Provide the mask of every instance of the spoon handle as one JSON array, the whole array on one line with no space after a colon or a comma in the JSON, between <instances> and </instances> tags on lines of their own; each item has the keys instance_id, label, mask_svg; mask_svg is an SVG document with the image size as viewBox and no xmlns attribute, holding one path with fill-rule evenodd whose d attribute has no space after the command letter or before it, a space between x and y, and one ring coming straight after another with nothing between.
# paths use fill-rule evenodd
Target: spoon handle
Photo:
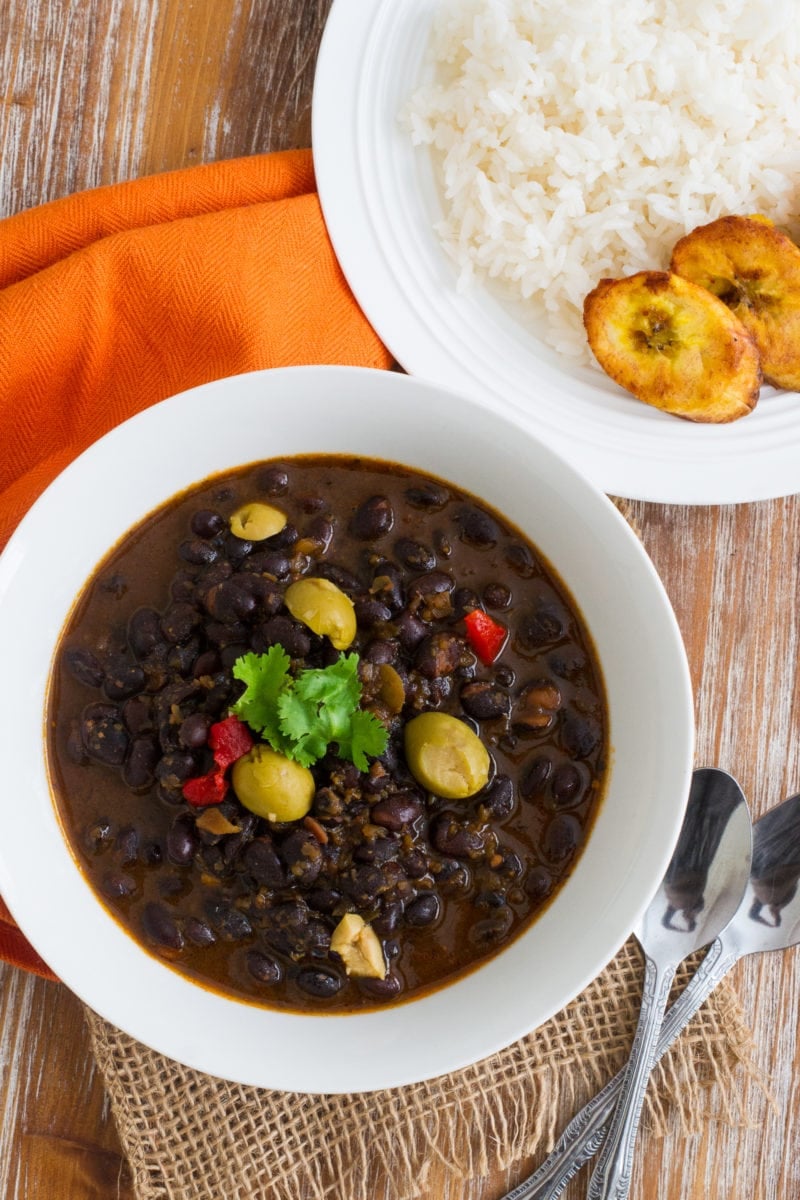
<instances>
[{"instance_id":1,"label":"spoon handle","mask_svg":"<svg viewBox=\"0 0 800 1200\"><path fill-rule=\"evenodd\" d=\"M623 1081L624 1070L616 1075L568 1124L550 1155L534 1173L504 1196L501 1200L557 1200L569 1182L599 1149ZM664 1055L724 976L740 957L739 951L725 944L724 935L712 943L703 961L667 1014L659 1034L656 1061Z\"/></svg>"},{"instance_id":2,"label":"spoon handle","mask_svg":"<svg viewBox=\"0 0 800 1200\"><path fill-rule=\"evenodd\" d=\"M649 1078L656 1059L658 1037L677 964L661 965L645 954L645 971L640 1014L629 1060L624 1073L620 1095L587 1192L587 1200L625 1200L629 1192L636 1135Z\"/></svg>"}]
</instances>

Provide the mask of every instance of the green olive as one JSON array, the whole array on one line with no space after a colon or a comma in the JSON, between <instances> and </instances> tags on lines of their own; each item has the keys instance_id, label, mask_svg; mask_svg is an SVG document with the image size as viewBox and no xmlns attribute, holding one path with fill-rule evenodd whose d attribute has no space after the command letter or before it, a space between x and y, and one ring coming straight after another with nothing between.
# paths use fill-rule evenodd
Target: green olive
<instances>
[{"instance_id":1,"label":"green olive","mask_svg":"<svg viewBox=\"0 0 800 1200\"><path fill-rule=\"evenodd\" d=\"M453 716L437 712L425 712L411 719L405 727L405 750L408 766L419 783L431 792L448 799L462 799L477 793L488 781L490 765L489 753L483 743L467 725Z\"/></svg>"},{"instance_id":2,"label":"green olive","mask_svg":"<svg viewBox=\"0 0 800 1200\"><path fill-rule=\"evenodd\" d=\"M353 603L343 591L327 579L314 577L300 578L288 587L284 596L284 601L290 613L318 635L328 637L335 649L344 650L351 644L356 634L356 618Z\"/></svg>"},{"instance_id":3,"label":"green olive","mask_svg":"<svg viewBox=\"0 0 800 1200\"><path fill-rule=\"evenodd\" d=\"M233 788L241 804L257 815L273 822L297 821L309 812L315 791L315 781L310 770L278 753L265 744L257 744L249 753L236 761L232 771Z\"/></svg>"},{"instance_id":4,"label":"green olive","mask_svg":"<svg viewBox=\"0 0 800 1200\"><path fill-rule=\"evenodd\" d=\"M251 541L261 541L281 531L287 524L286 514L273 506L258 502L251 502L240 507L231 515L229 522L231 531L236 537Z\"/></svg>"}]
</instances>

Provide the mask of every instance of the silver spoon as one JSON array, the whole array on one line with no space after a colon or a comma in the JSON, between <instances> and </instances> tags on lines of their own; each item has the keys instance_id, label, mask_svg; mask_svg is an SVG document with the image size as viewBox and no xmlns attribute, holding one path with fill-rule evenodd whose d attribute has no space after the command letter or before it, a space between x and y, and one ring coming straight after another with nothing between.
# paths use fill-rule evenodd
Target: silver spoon
<instances>
[{"instance_id":1,"label":"silver spoon","mask_svg":"<svg viewBox=\"0 0 800 1200\"><path fill-rule=\"evenodd\" d=\"M608 1160L615 1169L612 1195L625 1196L629 1185L633 1144L649 1072L721 977L710 963L717 941L712 946L700 970L708 965L709 984L692 1006L690 984L670 1011L659 1038L659 1022L675 969L682 958L720 933L740 906L750 868L751 826L745 798L736 780L721 770L710 768L695 771L682 834L664 879L637 931L645 949L649 991L657 1005L655 1031L639 1024L633 1050L646 1055L628 1066L574 1118L547 1160L532 1176L512 1190L503 1200L555 1200L576 1172L598 1149L617 1098L625 1084L637 1090L633 1096L633 1130L623 1128L624 1112ZM654 953L660 958L658 967L651 959Z\"/></svg>"}]
</instances>

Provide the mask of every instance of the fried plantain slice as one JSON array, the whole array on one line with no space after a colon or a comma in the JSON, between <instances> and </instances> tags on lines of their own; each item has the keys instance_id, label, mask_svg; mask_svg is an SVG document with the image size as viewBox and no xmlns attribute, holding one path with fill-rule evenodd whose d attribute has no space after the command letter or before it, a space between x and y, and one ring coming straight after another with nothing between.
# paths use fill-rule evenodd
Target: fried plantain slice
<instances>
[{"instance_id":1,"label":"fried plantain slice","mask_svg":"<svg viewBox=\"0 0 800 1200\"><path fill-rule=\"evenodd\" d=\"M750 331L758 346L765 380L777 386L800 391L800 249L765 217L726 216L696 229L678 241L673 249L671 270L707 289L722 300Z\"/></svg>"},{"instance_id":2,"label":"fried plantain slice","mask_svg":"<svg viewBox=\"0 0 800 1200\"><path fill-rule=\"evenodd\" d=\"M697 422L726 423L745 415L756 405L761 381L760 362L755 342L739 320L719 300L704 289L670 272L645 271L617 280L603 279L584 301L584 323L591 348L607 375L642 401L667 412Z\"/></svg>"}]
</instances>

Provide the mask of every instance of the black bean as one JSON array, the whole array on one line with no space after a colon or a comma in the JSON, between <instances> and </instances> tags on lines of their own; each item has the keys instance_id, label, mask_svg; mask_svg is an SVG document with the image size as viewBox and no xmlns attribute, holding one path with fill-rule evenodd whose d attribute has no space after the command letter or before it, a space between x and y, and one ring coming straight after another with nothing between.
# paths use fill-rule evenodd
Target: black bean
<instances>
[{"instance_id":1,"label":"black bean","mask_svg":"<svg viewBox=\"0 0 800 1200\"><path fill-rule=\"evenodd\" d=\"M571 763L565 763L558 767L553 777L551 788L552 795L555 802L559 807L577 803L581 798L583 791L584 781L581 773L577 766Z\"/></svg>"},{"instance_id":2,"label":"black bean","mask_svg":"<svg viewBox=\"0 0 800 1200\"><path fill-rule=\"evenodd\" d=\"M462 539L477 547L487 547L495 545L500 536L500 530L495 520L483 510L470 505L463 505L457 511L455 517Z\"/></svg>"},{"instance_id":3,"label":"black bean","mask_svg":"<svg viewBox=\"0 0 800 1200\"><path fill-rule=\"evenodd\" d=\"M175 751L164 755L155 768L155 777L161 782L171 787L175 780L179 785L187 781L196 771L196 762L191 754Z\"/></svg>"},{"instance_id":4,"label":"black bean","mask_svg":"<svg viewBox=\"0 0 800 1200\"><path fill-rule=\"evenodd\" d=\"M525 800L540 796L544 791L553 769L552 760L546 755L540 754L533 758L522 774L520 782L520 791Z\"/></svg>"},{"instance_id":5,"label":"black bean","mask_svg":"<svg viewBox=\"0 0 800 1200\"><path fill-rule=\"evenodd\" d=\"M440 900L434 892L418 895L407 907L404 914L405 921L412 926L419 927L431 924L438 918L441 908Z\"/></svg>"},{"instance_id":6,"label":"black bean","mask_svg":"<svg viewBox=\"0 0 800 1200\"><path fill-rule=\"evenodd\" d=\"M231 531L225 537L223 544L223 550L226 558L231 565L235 567L241 566L253 549L253 543L246 539L237 537Z\"/></svg>"},{"instance_id":7,"label":"black bean","mask_svg":"<svg viewBox=\"0 0 800 1200\"><path fill-rule=\"evenodd\" d=\"M141 666L129 662L123 659L115 657L108 662L103 689L108 698L114 700L122 700L132 696L144 688L146 679L144 671Z\"/></svg>"},{"instance_id":8,"label":"black bean","mask_svg":"<svg viewBox=\"0 0 800 1200\"><path fill-rule=\"evenodd\" d=\"M369 865L363 865L353 870L349 879L344 882L345 888L354 901L357 907L368 907L384 887L385 880L382 871L377 866Z\"/></svg>"},{"instance_id":9,"label":"black bean","mask_svg":"<svg viewBox=\"0 0 800 1200\"><path fill-rule=\"evenodd\" d=\"M401 860L401 864L408 878L413 879L417 879L421 878L428 873L429 867L428 861L420 849L413 849L403 856Z\"/></svg>"},{"instance_id":10,"label":"black bean","mask_svg":"<svg viewBox=\"0 0 800 1200\"><path fill-rule=\"evenodd\" d=\"M561 730L561 737L562 743L567 752L577 757L586 758L596 749L602 737L600 725L594 718L575 715L570 715L564 720Z\"/></svg>"},{"instance_id":11,"label":"black bean","mask_svg":"<svg viewBox=\"0 0 800 1200\"><path fill-rule=\"evenodd\" d=\"M101 582L101 590L117 599L122 598L126 593L128 589L128 585L124 575L118 573L114 573L104 578Z\"/></svg>"},{"instance_id":12,"label":"black bean","mask_svg":"<svg viewBox=\"0 0 800 1200\"><path fill-rule=\"evenodd\" d=\"M166 843L166 850L168 858L177 865L182 865L191 861L199 846L199 841L192 816L188 814L182 814L175 818L167 834Z\"/></svg>"},{"instance_id":13,"label":"black bean","mask_svg":"<svg viewBox=\"0 0 800 1200\"><path fill-rule=\"evenodd\" d=\"M216 935L207 922L195 917L188 917L184 924L184 932L186 937L196 946L203 948L213 945L216 941Z\"/></svg>"},{"instance_id":14,"label":"black bean","mask_svg":"<svg viewBox=\"0 0 800 1200\"><path fill-rule=\"evenodd\" d=\"M216 547L207 541L196 538L183 541L178 548L178 553L184 561L193 565L208 565L216 561L219 553Z\"/></svg>"},{"instance_id":15,"label":"black bean","mask_svg":"<svg viewBox=\"0 0 800 1200\"><path fill-rule=\"evenodd\" d=\"M121 711L123 721L130 734L137 735L151 730L153 725L152 702L148 696L139 695L128 699L122 706Z\"/></svg>"},{"instance_id":16,"label":"black bean","mask_svg":"<svg viewBox=\"0 0 800 1200\"><path fill-rule=\"evenodd\" d=\"M162 848L158 841L147 841L142 848L142 860L146 866L158 866L163 860L163 853Z\"/></svg>"},{"instance_id":17,"label":"black bean","mask_svg":"<svg viewBox=\"0 0 800 1200\"><path fill-rule=\"evenodd\" d=\"M192 515L190 523L191 531L199 538L209 540L222 532L226 527L227 522L218 512L208 509L199 509Z\"/></svg>"},{"instance_id":18,"label":"black bean","mask_svg":"<svg viewBox=\"0 0 800 1200\"><path fill-rule=\"evenodd\" d=\"M398 840L392 837L382 837L367 841L356 847L353 853L354 860L361 863L372 863L378 865L382 865L397 856L399 849Z\"/></svg>"},{"instance_id":19,"label":"black bean","mask_svg":"<svg viewBox=\"0 0 800 1200\"><path fill-rule=\"evenodd\" d=\"M444 507L449 498L449 490L436 483L427 481L423 484L407 488L405 494L406 498L412 506L429 511L435 511Z\"/></svg>"},{"instance_id":20,"label":"black bean","mask_svg":"<svg viewBox=\"0 0 800 1200\"><path fill-rule=\"evenodd\" d=\"M491 811L493 817L501 819L508 816L512 812L515 803L514 786L513 782L509 776L500 774L495 777L487 791L480 796L480 803Z\"/></svg>"},{"instance_id":21,"label":"black bean","mask_svg":"<svg viewBox=\"0 0 800 1200\"><path fill-rule=\"evenodd\" d=\"M181 603L176 602L168 607L161 619L161 629L165 638L172 644L177 644L188 641L194 631L202 621L201 613L193 606L185 602Z\"/></svg>"},{"instance_id":22,"label":"black bean","mask_svg":"<svg viewBox=\"0 0 800 1200\"><path fill-rule=\"evenodd\" d=\"M253 932L251 923L245 914L238 909L223 902L213 902L209 906L209 916L215 931L227 942L239 941L250 936Z\"/></svg>"},{"instance_id":23,"label":"black bean","mask_svg":"<svg viewBox=\"0 0 800 1200\"><path fill-rule=\"evenodd\" d=\"M259 627L259 633L267 647L279 643L292 658L303 658L309 653L311 646L311 640L307 632L300 624L285 616L275 616L270 618Z\"/></svg>"},{"instance_id":24,"label":"black bean","mask_svg":"<svg viewBox=\"0 0 800 1200\"><path fill-rule=\"evenodd\" d=\"M394 547L395 554L402 564L412 570L425 571L432 571L436 565L436 556L431 550L422 544L406 537L397 540Z\"/></svg>"},{"instance_id":25,"label":"black bean","mask_svg":"<svg viewBox=\"0 0 800 1200\"><path fill-rule=\"evenodd\" d=\"M305 531L305 537L309 538L314 541L319 548L319 553L325 553L329 547L334 535L334 523L330 518L322 515L317 515L308 522Z\"/></svg>"},{"instance_id":26,"label":"black bean","mask_svg":"<svg viewBox=\"0 0 800 1200\"><path fill-rule=\"evenodd\" d=\"M390 500L384 495L373 495L359 505L350 519L349 528L353 537L365 541L375 541L386 535L394 525L394 514Z\"/></svg>"},{"instance_id":27,"label":"black bean","mask_svg":"<svg viewBox=\"0 0 800 1200\"><path fill-rule=\"evenodd\" d=\"M118 766L123 763L129 744L129 736L123 725L119 709L112 705L95 704L87 706L83 713L81 725L81 737L84 748L89 756L107 765Z\"/></svg>"},{"instance_id":28,"label":"black bean","mask_svg":"<svg viewBox=\"0 0 800 1200\"><path fill-rule=\"evenodd\" d=\"M89 849L94 851L104 848L111 841L113 834L113 827L110 821L106 818L101 818L90 826L86 832L85 840Z\"/></svg>"},{"instance_id":29,"label":"black bean","mask_svg":"<svg viewBox=\"0 0 800 1200\"><path fill-rule=\"evenodd\" d=\"M430 838L433 845L440 853L457 858L468 858L475 857L483 851L485 843L484 835L478 831L472 831L460 823L453 813L442 812L432 821L430 829Z\"/></svg>"},{"instance_id":30,"label":"black bean","mask_svg":"<svg viewBox=\"0 0 800 1200\"><path fill-rule=\"evenodd\" d=\"M525 881L525 890L534 902L541 902L551 893L553 886L553 878L544 866L536 866L529 871Z\"/></svg>"},{"instance_id":31,"label":"black bean","mask_svg":"<svg viewBox=\"0 0 800 1200\"><path fill-rule=\"evenodd\" d=\"M529 578L534 575L536 568L535 560L529 548L521 543L512 543L507 548L505 554L507 564L520 578Z\"/></svg>"},{"instance_id":32,"label":"black bean","mask_svg":"<svg viewBox=\"0 0 800 1200\"><path fill-rule=\"evenodd\" d=\"M397 975L390 973L383 978L373 978L365 977L358 980L359 989L365 994L377 1000L390 1000L397 996L402 990L403 985L401 980Z\"/></svg>"},{"instance_id":33,"label":"black bean","mask_svg":"<svg viewBox=\"0 0 800 1200\"><path fill-rule=\"evenodd\" d=\"M282 581L288 578L291 572L291 560L279 550L262 550L255 551L247 560L244 567L245 572L251 573L255 572L264 573ZM269 605L271 611L278 611L272 608L273 603L272 596L280 597L280 593L273 585L271 591ZM250 578L250 573L239 577L239 582L244 585ZM271 582L267 580L262 580L265 584Z\"/></svg>"},{"instance_id":34,"label":"black bean","mask_svg":"<svg viewBox=\"0 0 800 1200\"><path fill-rule=\"evenodd\" d=\"M277 960L257 950L248 950L246 958L247 967L250 974L260 983L271 985L279 983L283 976L283 970Z\"/></svg>"},{"instance_id":35,"label":"black bean","mask_svg":"<svg viewBox=\"0 0 800 1200\"><path fill-rule=\"evenodd\" d=\"M156 902L151 901L145 905L142 915L142 924L145 934L159 945L172 950L179 951L183 949L184 943L184 937L175 919L164 906Z\"/></svg>"},{"instance_id":36,"label":"black bean","mask_svg":"<svg viewBox=\"0 0 800 1200\"><path fill-rule=\"evenodd\" d=\"M212 722L211 716L198 712L188 715L181 723L178 730L178 740L181 746L190 750L198 749L207 744L209 730Z\"/></svg>"},{"instance_id":37,"label":"black bean","mask_svg":"<svg viewBox=\"0 0 800 1200\"><path fill-rule=\"evenodd\" d=\"M468 934L469 939L472 944L479 948L489 947L498 943L506 937L513 922L513 913L507 906L493 911L492 915L475 922L471 927Z\"/></svg>"},{"instance_id":38,"label":"black bean","mask_svg":"<svg viewBox=\"0 0 800 1200\"><path fill-rule=\"evenodd\" d=\"M435 679L451 674L459 664L466 644L461 638L449 632L442 631L430 635L420 644L415 657L415 669L427 679Z\"/></svg>"},{"instance_id":39,"label":"black bean","mask_svg":"<svg viewBox=\"0 0 800 1200\"><path fill-rule=\"evenodd\" d=\"M374 569L373 578L370 590L373 595L388 606L394 614L398 612L404 607L404 576L401 570L394 564L386 560L380 560Z\"/></svg>"},{"instance_id":40,"label":"black bean","mask_svg":"<svg viewBox=\"0 0 800 1200\"><path fill-rule=\"evenodd\" d=\"M212 644L220 649L233 644L246 644L248 639L249 631L247 626L241 622L232 622L228 624L217 622L209 622L205 628L205 636Z\"/></svg>"},{"instance_id":41,"label":"black bean","mask_svg":"<svg viewBox=\"0 0 800 1200\"><path fill-rule=\"evenodd\" d=\"M573 815L559 813L550 822L546 828L542 842L542 852L549 862L561 863L573 855L582 841L583 831L580 822Z\"/></svg>"},{"instance_id":42,"label":"black bean","mask_svg":"<svg viewBox=\"0 0 800 1200\"><path fill-rule=\"evenodd\" d=\"M456 589L453 595L454 616L460 619L464 617L469 611L481 608L480 600L477 594L473 589L463 586Z\"/></svg>"},{"instance_id":43,"label":"black bean","mask_svg":"<svg viewBox=\"0 0 800 1200\"><path fill-rule=\"evenodd\" d=\"M138 860L139 844L140 839L138 831L132 826L126 826L119 831L115 839L115 848L116 856L122 866L130 866Z\"/></svg>"},{"instance_id":44,"label":"black bean","mask_svg":"<svg viewBox=\"0 0 800 1200\"><path fill-rule=\"evenodd\" d=\"M280 531L263 541L260 545L272 550L288 549L295 545L299 538L299 532L295 525L288 523Z\"/></svg>"},{"instance_id":45,"label":"black bean","mask_svg":"<svg viewBox=\"0 0 800 1200\"><path fill-rule=\"evenodd\" d=\"M252 876L257 884L273 889L281 888L286 880L284 869L272 842L268 836L264 836L255 839L250 843L244 853L242 858L243 866L247 873Z\"/></svg>"},{"instance_id":46,"label":"black bean","mask_svg":"<svg viewBox=\"0 0 800 1200\"><path fill-rule=\"evenodd\" d=\"M421 620L408 612L402 612L395 620L394 625L399 643L406 650L411 650L418 646L428 633L429 627Z\"/></svg>"},{"instance_id":47,"label":"black bean","mask_svg":"<svg viewBox=\"0 0 800 1200\"><path fill-rule=\"evenodd\" d=\"M280 856L287 867L287 877L290 884L296 883L302 886L309 886L315 882L321 872L324 860L322 847L317 839L309 832L304 829L297 829L288 835L282 843L279 849Z\"/></svg>"},{"instance_id":48,"label":"black bean","mask_svg":"<svg viewBox=\"0 0 800 1200\"><path fill-rule=\"evenodd\" d=\"M316 998L327 998L336 994L343 985L343 979L331 971L318 968L305 967L298 971L296 978L297 985L303 992Z\"/></svg>"},{"instance_id":49,"label":"black bean","mask_svg":"<svg viewBox=\"0 0 800 1200\"><path fill-rule=\"evenodd\" d=\"M523 618L517 640L523 650L537 649L560 639L565 635L568 619L563 607L554 602L542 602L534 611Z\"/></svg>"},{"instance_id":50,"label":"black bean","mask_svg":"<svg viewBox=\"0 0 800 1200\"><path fill-rule=\"evenodd\" d=\"M392 934L398 925L403 912L403 906L401 900L384 900L381 905L380 915L373 920L372 925L379 937L383 938Z\"/></svg>"},{"instance_id":51,"label":"black bean","mask_svg":"<svg viewBox=\"0 0 800 1200\"><path fill-rule=\"evenodd\" d=\"M562 678L570 678L581 672L586 667L586 657L583 651L574 643L570 643L553 652L548 658L548 663L553 673Z\"/></svg>"},{"instance_id":52,"label":"black bean","mask_svg":"<svg viewBox=\"0 0 800 1200\"><path fill-rule=\"evenodd\" d=\"M421 799L409 792L397 792L378 802L370 811L370 822L394 832L399 832L406 826L414 822L423 813L423 805Z\"/></svg>"},{"instance_id":53,"label":"black bean","mask_svg":"<svg viewBox=\"0 0 800 1200\"><path fill-rule=\"evenodd\" d=\"M476 906L492 910L506 907L507 901L505 894L494 890L489 890L481 893L475 898L475 902Z\"/></svg>"},{"instance_id":54,"label":"black bean","mask_svg":"<svg viewBox=\"0 0 800 1200\"><path fill-rule=\"evenodd\" d=\"M505 664L500 664L495 668L494 675L496 682L501 686L507 688L513 686L516 677L513 668Z\"/></svg>"},{"instance_id":55,"label":"black bean","mask_svg":"<svg viewBox=\"0 0 800 1200\"><path fill-rule=\"evenodd\" d=\"M459 695L461 704L465 712L478 720L487 720L500 717L510 712L511 704L508 694L488 681L478 681L462 687Z\"/></svg>"},{"instance_id":56,"label":"black bean","mask_svg":"<svg viewBox=\"0 0 800 1200\"><path fill-rule=\"evenodd\" d=\"M383 639L375 639L367 644L362 653L363 660L375 664L390 664L396 661L399 651L399 644L393 640Z\"/></svg>"},{"instance_id":57,"label":"black bean","mask_svg":"<svg viewBox=\"0 0 800 1200\"><path fill-rule=\"evenodd\" d=\"M277 466L263 467L258 472L256 478L256 485L259 490L272 497L285 495L289 488L289 475L285 469Z\"/></svg>"},{"instance_id":58,"label":"black bean","mask_svg":"<svg viewBox=\"0 0 800 1200\"><path fill-rule=\"evenodd\" d=\"M132 895L137 887L135 879L129 874L122 872L108 872L101 879L101 891L109 898L119 898Z\"/></svg>"},{"instance_id":59,"label":"black bean","mask_svg":"<svg viewBox=\"0 0 800 1200\"><path fill-rule=\"evenodd\" d=\"M170 586L170 595L172 599L178 602L183 602L190 601L194 598L195 582L195 574L189 571L179 571L174 577Z\"/></svg>"},{"instance_id":60,"label":"black bean","mask_svg":"<svg viewBox=\"0 0 800 1200\"><path fill-rule=\"evenodd\" d=\"M484 588L483 595L483 600L487 607L498 609L506 609L511 605L512 599L512 594L510 589L504 584L494 582L489 584Z\"/></svg>"},{"instance_id":61,"label":"black bean","mask_svg":"<svg viewBox=\"0 0 800 1200\"><path fill-rule=\"evenodd\" d=\"M203 597L204 606L213 618L224 623L230 623L253 616L258 606L257 598L248 590L241 586L237 579L230 579L216 585Z\"/></svg>"},{"instance_id":62,"label":"black bean","mask_svg":"<svg viewBox=\"0 0 800 1200\"><path fill-rule=\"evenodd\" d=\"M87 761L81 734L81 728L76 719L71 720L66 743L66 753L71 762L82 765Z\"/></svg>"},{"instance_id":63,"label":"black bean","mask_svg":"<svg viewBox=\"0 0 800 1200\"><path fill-rule=\"evenodd\" d=\"M433 571L416 577L408 583L408 593L409 599L416 597L424 597L452 592L455 586L455 580L449 573L442 571Z\"/></svg>"},{"instance_id":64,"label":"black bean","mask_svg":"<svg viewBox=\"0 0 800 1200\"><path fill-rule=\"evenodd\" d=\"M354 601L354 609L358 625L363 628L369 628L379 623L389 621L392 615L391 608L375 597L367 596Z\"/></svg>"},{"instance_id":65,"label":"black bean","mask_svg":"<svg viewBox=\"0 0 800 1200\"><path fill-rule=\"evenodd\" d=\"M358 593L362 588L362 583L354 574L345 568L331 562L319 562L314 570L316 574L328 580L344 591L352 595Z\"/></svg>"},{"instance_id":66,"label":"black bean","mask_svg":"<svg viewBox=\"0 0 800 1200\"><path fill-rule=\"evenodd\" d=\"M74 678L84 685L96 688L102 685L104 678L104 670L96 656L88 649L77 647L66 649L64 656L64 660L67 667Z\"/></svg>"},{"instance_id":67,"label":"black bean","mask_svg":"<svg viewBox=\"0 0 800 1200\"><path fill-rule=\"evenodd\" d=\"M333 888L322 886L310 890L305 896L308 906L315 911L331 915L341 899L341 893Z\"/></svg>"},{"instance_id":68,"label":"black bean","mask_svg":"<svg viewBox=\"0 0 800 1200\"><path fill-rule=\"evenodd\" d=\"M212 650L208 650L199 656L196 660L193 669L193 677L200 678L204 676L213 676L219 669L220 664L218 652Z\"/></svg>"}]
</instances>

